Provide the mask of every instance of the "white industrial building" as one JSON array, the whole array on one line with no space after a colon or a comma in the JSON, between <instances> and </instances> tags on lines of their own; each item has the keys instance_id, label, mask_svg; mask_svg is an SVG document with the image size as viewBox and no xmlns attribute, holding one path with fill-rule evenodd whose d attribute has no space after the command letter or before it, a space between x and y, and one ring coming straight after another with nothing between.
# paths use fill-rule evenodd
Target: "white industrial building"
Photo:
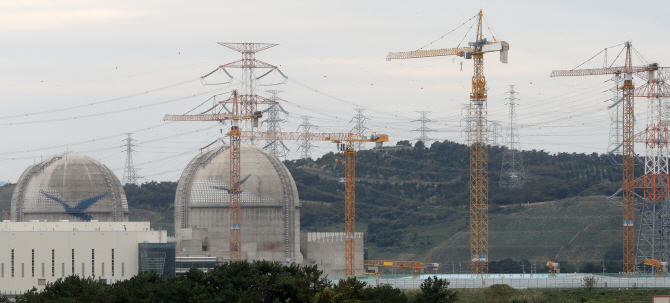
<instances>
[{"instance_id":1,"label":"white industrial building","mask_svg":"<svg viewBox=\"0 0 670 303\"><path fill-rule=\"evenodd\" d=\"M3 221L0 226L0 293L5 294L22 293L35 287L39 289L44 288L46 284L71 275L103 279L110 283L131 278L141 270L155 270L166 276L174 275L174 244L167 243L167 230L151 230L149 222L16 222ZM161 249L148 249L152 246L158 245Z\"/></svg>"}]
</instances>

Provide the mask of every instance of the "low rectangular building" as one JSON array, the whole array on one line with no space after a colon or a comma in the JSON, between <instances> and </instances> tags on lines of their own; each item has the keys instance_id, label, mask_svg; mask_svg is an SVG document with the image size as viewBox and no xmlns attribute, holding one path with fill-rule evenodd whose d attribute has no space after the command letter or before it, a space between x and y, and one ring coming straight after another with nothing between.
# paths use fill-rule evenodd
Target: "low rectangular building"
<instances>
[{"instance_id":1,"label":"low rectangular building","mask_svg":"<svg viewBox=\"0 0 670 303\"><path fill-rule=\"evenodd\" d=\"M127 279L137 274L141 269L141 265L148 270L155 270L165 277L174 276L174 243L167 243L167 230L151 230L149 222L11 222L5 221L0 224L0 294L13 294L25 292L33 287L43 289L47 283L72 275L106 280L109 283ZM159 242L161 245L146 245ZM144 263L139 262L144 257ZM163 268L159 270L160 263Z\"/></svg>"}]
</instances>

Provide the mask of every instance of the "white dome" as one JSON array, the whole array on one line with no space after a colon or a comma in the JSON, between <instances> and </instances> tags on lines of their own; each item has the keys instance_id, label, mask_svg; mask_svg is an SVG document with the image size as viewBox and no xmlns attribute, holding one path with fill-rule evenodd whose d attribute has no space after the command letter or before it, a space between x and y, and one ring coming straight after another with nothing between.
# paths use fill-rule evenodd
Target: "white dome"
<instances>
[{"instance_id":1,"label":"white dome","mask_svg":"<svg viewBox=\"0 0 670 303\"><path fill-rule=\"evenodd\" d=\"M78 154L64 154L48 158L27 168L18 181L12 197L11 206L12 221L18 222L35 220L46 221L57 221L61 220L82 221L98 220L102 222L119 221L127 221L129 212L125 193L121 184L118 179L110 169L90 157Z\"/></svg>"},{"instance_id":2,"label":"white dome","mask_svg":"<svg viewBox=\"0 0 670 303\"><path fill-rule=\"evenodd\" d=\"M271 153L252 145L241 144L241 190L242 220L241 229L243 259L284 261L288 258L301 259L299 241L299 203L296 185L287 168ZM210 251L210 254L227 259L229 255L230 215L230 163L229 146L221 146L198 155L186 167L178 183L175 201L175 235L177 240L190 238L198 243L181 244L182 252Z\"/></svg>"}]
</instances>

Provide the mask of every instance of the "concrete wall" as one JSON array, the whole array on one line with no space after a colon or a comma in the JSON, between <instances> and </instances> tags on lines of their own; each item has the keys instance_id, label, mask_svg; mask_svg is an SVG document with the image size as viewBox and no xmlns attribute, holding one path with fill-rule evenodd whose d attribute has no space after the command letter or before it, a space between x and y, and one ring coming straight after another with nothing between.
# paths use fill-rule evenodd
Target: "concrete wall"
<instances>
[{"instance_id":1,"label":"concrete wall","mask_svg":"<svg viewBox=\"0 0 670 303\"><path fill-rule=\"evenodd\" d=\"M301 251L304 257L304 264L315 264L328 275L345 275L345 233L341 232L308 232L306 233L301 233ZM364 234L358 231L355 235L356 252L355 255L355 274L360 276L363 272L363 265L361 265L364 259Z\"/></svg>"},{"instance_id":2,"label":"concrete wall","mask_svg":"<svg viewBox=\"0 0 670 303\"><path fill-rule=\"evenodd\" d=\"M146 242L153 243L166 243L167 231L151 231L148 222L129 222L133 224L102 222L89 223L75 222L2 222L0 233L0 293L13 293L26 291L34 286L43 290L45 283L74 274L85 277L93 276L97 278L106 279L109 283L130 278L138 272L138 244ZM115 268L112 272L112 262ZM14 271L12 276L12 263Z\"/></svg>"}]
</instances>

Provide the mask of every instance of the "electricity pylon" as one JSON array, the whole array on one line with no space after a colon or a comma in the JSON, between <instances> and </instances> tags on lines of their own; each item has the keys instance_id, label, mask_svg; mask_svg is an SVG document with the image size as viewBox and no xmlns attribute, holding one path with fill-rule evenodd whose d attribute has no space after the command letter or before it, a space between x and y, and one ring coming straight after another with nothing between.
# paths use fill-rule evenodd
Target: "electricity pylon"
<instances>
[{"instance_id":1,"label":"electricity pylon","mask_svg":"<svg viewBox=\"0 0 670 303\"><path fill-rule=\"evenodd\" d=\"M422 141L426 146L431 139L427 136L428 132L432 132L435 131L427 127L427 123L432 121L433 120L427 118L427 114L431 112L429 111L415 111L420 114L421 114L421 118L417 120L412 121L415 122L419 122L421 123L419 128L411 131L419 132L420 134L419 138L417 138L417 141Z\"/></svg>"},{"instance_id":2,"label":"electricity pylon","mask_svg":"<svg viewBox=\"0 0 670 303\"><path fill-rule=\"evenodd\" d=\"M243 116L251 116L255 114L257 110L257 106L261 100L270 101L263 97L257 95L256 92L257 81L274 70L278 71L286 78L276 66L266 63L255 58L256 53L278 45L269 43L233 43L219 42L219 44L242 54L242 59L238 61L233 62L219 66L220 69L231 68L238 68L242 69L241 93L238 97L240 100L240 114ZM241 119L240 131L252 131L251 120ZM271 70L257 78L255 71L259 68L264 68ZM255 137L245 138L251 144L255 144Z\"/></svg>"},{"instance_id":3,"label":"electricity pylon","mask_svg":"<svg viewBox=\"0 0 670 303\"><path fill-rule=\"evenodd\" d=\"M614 82L614 88L608 90L614 94L608 101L612 103L608 107L610 115L610 127L607 153L615 160L617 155L621 155L621 150L622 142L621 138L622 134L621 114L622 110L622 97L620 88L622 81L621 74L615 74L609 81Z\"/></svg>"},{"instance_id":4,"label":"electricity pylon","mask_svg":"<svg viewBox=\"0 0 670 303\"><path fill-rule=\"evenodd\" d=\"M645 174L636 180L636 187L644 189L644 200L642 204L639 224L635 259L638 271L654 271L655 267L643 264L645 260L657 260L668 261L670 244L670 215L668 207L670 190L670 178L668 166L669 147L668 143L669 128L668 121L667 100L670 95L670 86L664 82L670 77L669 68L658 67L658 69L635 74L648 82L635 89L635 97L646 97L648 102L647 115L647 126L645 130L635 136L635 142L645 143ZM649 66L657 67L656 63Z\"/></svg>"},{"instance_id":5,"label":"electricity pylon","mask_svg":"<svg viewBox=\"0 0 670 303\"><path fill-rule=\"evenodd\" d=\"M308 116L302 116L303 122L298 128L298 132L301 128L302 130L303 138L299 148L301 151L301 159L312 159L312 153L311 155L313 145L309 139L312 128L318 127L308 121L312 118Z\"/></svg>"},{"instance_id":6,"label":"electricity pylon","mask_svg":"<svg viewBox=\"0 0 670 303\"><path fill-rule=\"evenodd\" d=\"M136 184L137 180L136 171L133 161L133 157L132 155L134 151L135 144L133 144L134 139L131 138L132 133L127 133L126 144L125 143L126 151L126 158L124 170L123 180L123 184Z\"/></svg>"},{"instance_id":7,"label":"electricity pylon","mask_svg":"<svg viewBox=\"0 0 670 303\"><path fill-rule=\"evenodd\" d=\"M289 114L282 106L277 103L269 107L269 108L266 112L268 118L262 122L267 124L267 132L269 133L276 134L282 132L280 124L287 121ZM268 139L266 145L262 147L278 158L286 160L289 149L284 143L283 140L273 139ZM272 95L271 101L277 102L282 99L277 96L281 91L277 90L268 90ZM284 118L280 118L280 113L284 113Z\"/></svg>"},{"instance_id":8,"label":"electricity pylon","mask_svg":"<svg viewBox=\"0 0 670 303\"><path fill-rule=\"evenodd\" d=\"M501 175L499 183L499 187L518 187L523 185L526 179L520 150L518 129L516 123L516 114L515 110L517 97L515 95L514 85L510 85L509 97L508 97L510 109L509 110L509 127L506 133L506 148L503 153L502 162Z\"/></svg>"},{"instance_id":9,"label":"electricity pylon","mask_svg":"<svg viewBox=\"0 0 670 303\"><path fill-rule=\"evenodd\" d=\"M363 115L362 114L362 113L364 109L359 108L355 108L356 112L357 110L357 114L351 121L356 123L356 124L352 130L352 133L362 136L365 136L365 131L369 128L365 127L364 123L368 118ZM359 151L365 148L365 142L357 142L355 143L354 144L354 150Z\"/></svg>"}]
</instances>

